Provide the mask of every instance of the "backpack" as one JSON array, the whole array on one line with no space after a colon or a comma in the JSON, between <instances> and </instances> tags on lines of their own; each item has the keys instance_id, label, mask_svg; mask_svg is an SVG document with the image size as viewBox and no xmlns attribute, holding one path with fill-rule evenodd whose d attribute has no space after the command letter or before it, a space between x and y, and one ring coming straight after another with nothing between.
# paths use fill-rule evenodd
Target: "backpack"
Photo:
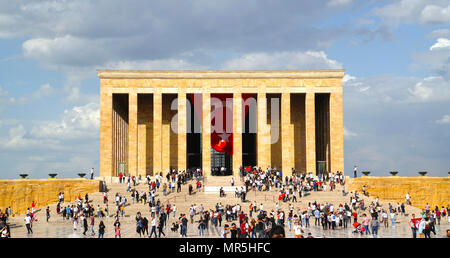
<instances>
[{"instance_id":1,"label":"backpack","mask_svg":"<svg viewBox=\"0 0 450 258\"><path fill-rule=\"evenodd\" d=\"M427 231L431 230L430 229L429 223L425 223L425 228L423 228Z\"/></svg>"}]
</instances>

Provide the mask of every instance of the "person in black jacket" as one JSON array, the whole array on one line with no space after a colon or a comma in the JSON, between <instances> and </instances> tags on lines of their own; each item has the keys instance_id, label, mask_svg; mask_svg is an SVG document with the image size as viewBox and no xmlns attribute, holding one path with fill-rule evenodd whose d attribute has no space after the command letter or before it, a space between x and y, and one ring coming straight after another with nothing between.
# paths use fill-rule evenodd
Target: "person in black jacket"
<instances>
[{"instance_id":1,"label":"person in black jacket","mask_svg":"<svg viewBox=\"0 0 450 258\"><path fill-rule=\"evenodd\" d=\"M84 232L83 230L83 235L87 235L85 233L87 232L88 228L87 218L85 217L84 216L83 222Z\"/></svg>"},{"instance_id":2,"label":"person in black jacket","mask_svg":"<svg viewBox=\"0 0 450 258\"><path fill-rule=\"evenodd\" d=\"M99 238L103 238L105 230L105 226L102 220L99 224L98 237Z\"/></svg>"}]
</instances>

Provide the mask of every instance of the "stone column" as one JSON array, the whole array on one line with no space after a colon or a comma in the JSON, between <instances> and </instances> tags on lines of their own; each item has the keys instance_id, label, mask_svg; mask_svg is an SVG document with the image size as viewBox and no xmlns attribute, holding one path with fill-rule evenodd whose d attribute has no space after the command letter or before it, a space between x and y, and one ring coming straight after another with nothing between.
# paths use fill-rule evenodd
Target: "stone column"
<instances>
[{"instance_id":1,"label":"stone column","mask_svg":"<svg viewBox=\"0 0 450 258\"><path fill-rule=\"evenodd\" d=\"M205 88L202 94L202 165L203 175L207 176L211 175L211 99L210 94Z\"/></svg>"},{"instance_id":2,"label":"stone column","mask_svg":"<svg viewBox=\"0 0 450 258\"><path fill-rule=\"evenodd\" d=\"M112 122L112 116L113 112L112 107L112 93L105 91L102 87L102 81L101 84L100 103L101 103L100 110L100 150L101 148L100 157L100 177L112 177L114 172L112 168L112 150L113 133Z\"/></svg>"},{"instance_id":3,"label":"stone column","mask_svg":"<svg viewBox=\"0 0 450 258\"><path fill-rule=\"evenodd\" d=\"M154 91L153 97L153 175L162 172L162 138L161 140L162 134L162 94L159 88Z\"/></svg>"},{"instance_id":4,"label":"stone column","mask_svg":"<svg viewBox=\"0 0 450 258\"><path fill-rule=\"evenodd\" d=\"M239 176L239 169L242 165L242 128L243 122L242 117L243 119L242 112L242 93L234 93L233 96L233 157L232 155L233 163L233 176Z\"/></svg>"},{"instance_id":5,"label":"stone column","mask_svg":"<svg viewBox=\"0 0 450 258\"><path fill-rule=\"evenodd\" d=\"M138 103L137 98L137 93L132 89L130 89L129 96L129 121L128 127L129 125L128 134L129 132L128 151L128 173L131 175L138 176L138 145L137 124L138 120L137 113L137 108Z\"/></svg>"},{"instance_id":6,"label":"stone column","mask_svg":"<svg viewBox=\"0 0 450 258\"><path fill-rule=\"evenodd\" d=\"M305 121L306 151L306 173L311 172L315 174L316 172L316 166L315 135L315 93L306 93L305 100Z\"/></svg>"},{"instance_id":7,"label":"stone column","mask_svg":"<svg viewBox=\"0 0 450 258\"><path fill-rule=\"evenodd\" d=\"M291 122L290 93L282 93L281 100L281 133L282 139L281 137L282 143L282 171L284 175L290 174L292 170L295 166L294 159L294 126Z\"/></svg>"},{"instance_id":8,"label":"stone column","mask_svg":"<svg viewBox=\"0 0 450 258\"><path fill-rule=\"evenodd\" d=\"M271 142L270 131L270 127L267 123L267 101L265 92L259 91L257 95L257 120L258 118L257 127L257 166L264 170L271 165L271 150L270 146Z\"/></svg>"},{"instance_id":9,"label":"stone column","mask_svg":"<svg viewBox=\"0 0 450 258\"><path fill-rule=\"evenodd\" d=\"M177 102L178 106L178 115L177 113L178 119L178 171L181 171L186 170L187 154L187 148L186 121L187 117L186 112L186 93L180 89L181 92L178 93L178 98Z\"/></svg>"},{"instance_id":10,"label":"stone column","mask_svg":"<svg viewBox=\"0 0 450 258\"><path fill-rule=\"evenodd\" d=\"M330 93L330 104L329 108L330 114L330 126L329 124L330 132L330 140L331 162L331 172L335 173L335 172L339 171L344 172L344 156L343 125L343 100L342 87L339 93Z\"/></svg>"}]
</instances>

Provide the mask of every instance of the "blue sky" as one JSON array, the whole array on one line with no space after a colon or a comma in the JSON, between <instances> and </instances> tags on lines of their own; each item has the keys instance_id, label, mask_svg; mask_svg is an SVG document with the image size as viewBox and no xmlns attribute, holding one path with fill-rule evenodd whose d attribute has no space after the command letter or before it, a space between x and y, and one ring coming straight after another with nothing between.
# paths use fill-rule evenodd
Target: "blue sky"
<instances>
[{"instance_id":1,"label":"blue sky","mask_svg":"<svg viewBox=\"0 0 450 258\"><path fill-rule=\"evenodd\" d=\"M95 69L346 69L344 84L345 172L349 173L356 163L361 170L370 170L373 175L388 176L388 171L395 170L406 176L425 170L432 176L446 176L450 168L449 144L450 140L450 0L394 0L390 1L360 0L277 1L265 0L235 0L149 1L89 0L69 1L6 1L0 0L0 160L2 167L0 178L17 178L19 173L28 173L33 178L47 177L49 172L56 172L62 177L72 177L91 168L99 169L99 83Z\"/></svg>"}]
</instances>

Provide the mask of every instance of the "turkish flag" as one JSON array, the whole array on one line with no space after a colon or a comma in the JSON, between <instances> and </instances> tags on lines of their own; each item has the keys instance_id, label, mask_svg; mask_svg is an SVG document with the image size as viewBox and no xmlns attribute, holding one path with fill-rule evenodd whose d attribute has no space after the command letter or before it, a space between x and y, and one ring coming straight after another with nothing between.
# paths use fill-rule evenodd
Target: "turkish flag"
<instances>
[{"instance_id":1,"label":"turkish flag","mask_svg":"<svg viewBox=\"0 0 450 258\"><path fill-rule=\"evenodd\" d=\"M213 124L211 132L211 145L213 149L217 151L226 153L231 156L233 153L233 106L232 102L227 107L227 100L233 100L233 94L211 94L211 104L218 110L211 110L211 124ZM219 101L219 103L214 103L215 101Z\"/></svg>"},{"instance_id":2,"label":"turkish flag","mask_svg":"<svg viewBox=\"0 0 450 258\"><path fill-rule=\"evenodd\" d=\"M233 153L233 103L227 107L227 99L234 101L233 94L211 94L211 102L219 100L222 106L218 108L220 109L211 112L215 114L212 117L210 127L214 123L213 128L216 130L211 130L211 147L215 150L219 152L224 152L231 156ZM199 102L201 99L200 94L188 94L192 102L195 113L203 125L202 114L202 106ZM243 119L242 126L244 126L245 117L246 117L249 111L249 105L246 105L243 111ZM250 98L255 96L255 94L242 94L242 100L245 101ZM211 105L217 107L216 105Z\"/></svg>"}]
</instances>

